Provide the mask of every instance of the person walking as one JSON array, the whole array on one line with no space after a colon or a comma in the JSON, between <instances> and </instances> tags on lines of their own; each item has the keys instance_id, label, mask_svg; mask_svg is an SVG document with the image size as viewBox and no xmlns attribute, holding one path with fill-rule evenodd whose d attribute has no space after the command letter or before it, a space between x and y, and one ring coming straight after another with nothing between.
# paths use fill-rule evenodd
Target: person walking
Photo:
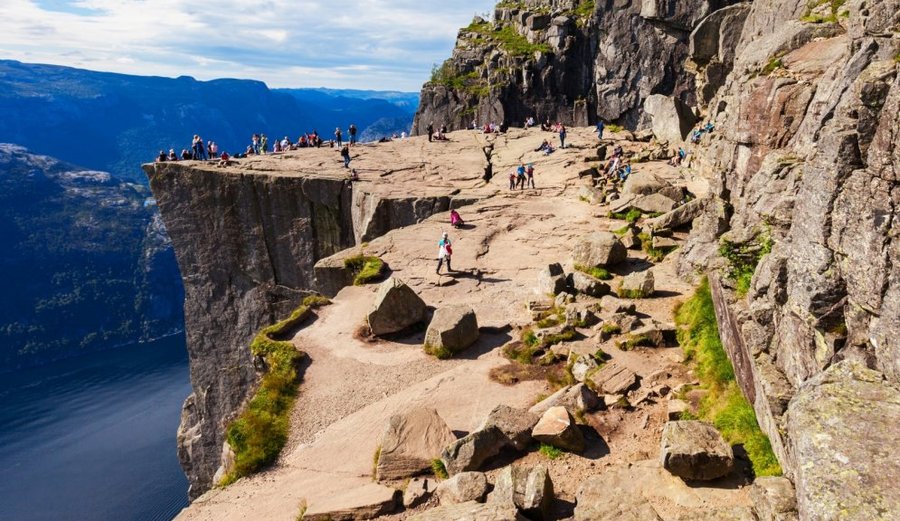
<instances>
[{"instance_id":1,"label":"person walking","mask_svg":"<svg viewBox=\"0 0 900 521\"><path fill-rule=\"evenodd\" d=\"M343 143L342 138L342 132L340 128L336 128L334 135L335 137L336 144L338 148L342 147Z\"/></svg>"},{"instance_id":2,"label":"person walking","mask_svg":"<svg viewBox=\"0 0 900 521\"><path fill-rule=\"evenodd\" d=\"M530 185L533 190L535 188L534 177L534 169L533 165L529 163L526 167L527 183L527 184L531 184Z\"/></svg>"},{"instance_id":3,"label":"person walking","mask_svg":"<svg viewBox=\"0 0 900 521\"><path fill-rule=\"evenodd\" d=\"M526 183L526 169L524 164L520 164L516 170L517 176L516 183L516 187L520 187L520 190L524 190Z\"/></svg>"},{"instance_id":4,"label":"person walking","mask_svg":"<svg viewBox=\"0 0 900 521\"><path fill-rule=\"evenodd\" d=\"M429 123L427 127L426 128L426 132L428 136L428 142L432 142L434 131L434 127L433 123Z\"/></svg>"},{"instance_id":5,"label":"person walking","mask_svg":"<svg viewBox=\"0 0 900 521\"><path fill-rule=\"evenodd\" d=\"M349 127L349 137L350 145L352 145L356 144L357 126L356 128L355 124L351 124Z\"/></svg>"},{"instance_id":6,"label":"person walking","mask_svg":"<svg viewBox=\"0 0 900 521\"><path fill-rule=\"evenodd\" d=\"M452 244L446 231L442 233L442 237L439 242L438 263L436 272L438 275L445 260L446 262L448 273L453 271L451 267L452 248Z\"/></svg>"},{"instance_id":7,"label":"person walking","mask_svg":"<svg viewBox=\"0 0 900 521\"><path fill-rule=\"evenodd\" d=\"M596 130L598 134L598 140L602 140L603 138L603 134L605 127L605 123L601 120L599 120L596 126Z\"/></svg>"},{"instance_id":8,"label":"person walking","mask_svg":"<svg viewBox=\"0 0 900 521\"><path fill-rule=\"evenodd\" d=\"M561 144L560 148L565 149L565 139L567 134L566 129L564 125L560 123L559 126L559 136Z\"/></svg>"},{"instance_id":9,"label":"person walking","mask_svg":"<svg viewBox=\"0 0 900 521\"><path fill-rule=\"evenodd\" d=\"M348 145L344 145L341 149L341 155L344 162L344 166L345 168L349 168L349 166L351 159L349 147Z\"/></svg>"}]
</instances>

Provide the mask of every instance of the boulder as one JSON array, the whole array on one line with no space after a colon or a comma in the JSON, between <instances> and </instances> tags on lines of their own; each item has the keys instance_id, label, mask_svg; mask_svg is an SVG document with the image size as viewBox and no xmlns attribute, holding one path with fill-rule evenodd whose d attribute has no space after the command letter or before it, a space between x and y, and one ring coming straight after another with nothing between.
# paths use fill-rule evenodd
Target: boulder
<instances>
[{"instance_id":1,"label":"boulder","mask_svg":"<svg viewBox=\"0 0 900 521\"><path fill-rule=\"evenodd\" d=\"M617 293L620 298L646 298L652 296L655 290L655 283L653 273L650 269L639 272L631 273L622 279L618 288Z\"/></svg>"},{"instance_id":2,"label":"boulder","mask_svg":"<svg viewBox=\"0 0 900 521\"><path fill-rule=\"evenodd\" d=\"M452 504L444 505L415 514L408 518L409 521L527 521L529 520L520 514L514 505L496 502L492 503L480 503L472 501L458 504Z\"/></svg>"},{"instance_id":3,"label":"boulder","mask_svg":"<svg viewBox=\"0 0 900 521\"><path fill-rule=\"evenodd\" d=\"M786 477L760 477L756 478L750 488L750 499L758 521L799 521L794 485Z\"/></svg>"},{"instance_id":4,"label":"boulder","mask_svg":"<svg viewBox=\"0 0 900 521\"><path fill-rule=\"evenodd\" d=\"M532 431L532 437L541 442L572 452L581 452L584 448L585 442L581 431L572 416L566 408L561 406L556 406L548 409L543 415Z\"/></svg>"},{"instance_id":5,"label":"boulder","mask_svg":"<svg viewBox=\"0 0 900 521\"><path fill-rule=\"evenodd\" d=\"M556 263L550 265L538 273L538 292L542 295L556 295L566 290L567 284L566 276L561 265Z\"/></svg>"},{"instance_id":6,"label":"boulder","mask_svg":"<svg viewBox=\"0 0 900 521\"><path fill-rule=\"evenodd\" d=\"M627 257L627 251L615 235L609 232L594 232L578 240L573 252L573 258L574 264L589 267L611 266L625 261Z\"/></svg>"},{"instance_id":7,"label":"boulder","mask_svg":"<svg viewBox=\"0 0 900 521\"><path fill-rule=\"evenodd\" d=\"M661 347L666 345L666 336L664 328L669 327L652 320L650 324L643 325L632 331L623 341L626 345L619 348L626 350L635 347Z\"/></svg>"},{"instance_id":8,"label":"boulder","mask_svg":"<svg viewBox=\"0 0 900 521\"><path fill-rule=\"evenodd\" d=\"M395 489L374 483L354 487L331 495L326 499L308 504L303 517L304 521L350 521L362 519L371 519L394 512L397 506L399 492Z\"/></svg>"},{"instance_id":9,"label":"boulder","mask_svg":"<svg viewBox=\"0 0 900 521\"><path fill-rule=\"evenodd\" d=\"M575 296L569 293L564 291L557 295L554 301L554 305L558 308L562 308L571 303L575 302Z\"/></svg>"},{"instance_id":10,"label":"boulder","mask_svg":"<svg viewBox=\"0 0 900 521\"><path fill-rule=\"evenodd\" d=\"M487 493L488 485L485 474L481 472L461 472L446 480L440 483L436 489L436 493L440 500L441 504L463 503L469 501L476 501L481 502Z\"/></svg>"},{"instance_id":11,"label":"boulder","mask_svg":"<svg viewBox=\"0 0 900 521\"><path fill-rule=\"evenodd\" d=\"M609 285L589 275L579 271L575 271L568 275L568 281L570 286L579 293L589 296L598 298L609 293L610 289Z\"/></svg>"},{"instance_id":12,"label":"boulder","mask_svg":"<svg viewBox=\"0 0 900 521\"><path fill-rule=\"evenodd\" d=\"M677 248L679 244L675 239L668 237L653 235L651 239L651 246L655 249L661 250Z\"/></svg>"},{"instance_id":13,"label":"boulder","mask_svg":"<svg viewBox=\"0 0 900 521\"><path fill-rule=\"evenodd\" d=\"M503 433L509 446L521 451L526 449L531 441L531 430L541 417L526 410L514 408L506 405L498 405L488 415L478 430L483 430L491 428L497 428Z\"/></svg>"},{"instance_id":14,"label":"boulder","mask_svg":"<svg viewBox=\"0 0 900 521\"><path fill-rule=\"evenodd\" d=\"M540 416L553 407L562 406L572 410L583 410L587 412L595 411L602 406L601 398L592 390L584 384L580 383L575 385L564 387L545 399L530 408L529 412Z\"/></svg>"},{"instance_id":15,"label":"boulder","mask_svg":"<svg viewBox=\"0 0 900 521\"><path fill-rule=\"evenodd\" d=\"M614 394L622 394L635 387L638 383L638 377L633 371L615 361L610 361L602 366L599 370L593 372L590 376L590 385L597 393Z\"/></svg>"},{"instance_id":16,"label":"boulder","mask_svg":"<svg viewBox=\"0 0 900 521\"><path fill-rule=\"evenodd\" d=\"M426 472L430 470L432 460L448 445L455 442L456 437L434 408L418 407L404 413L391 416L382 437L380 454L376 467L376 476L377 480L392 479L402 479Z\"/></svg>"},{"instance_id":17,"label":"boulder","mask_svg":"<svg viewBox=\"0 0 900 521\"><path fill-rule=\"evenodd\" d=\"M566 324L576 327L589 327L597 323L599 319L593 311L586 307L582 307L568 306L565 311L565 316Z\"/></svg>"},{"instance_id":18,"label":"boulder","mask_svg":"<svg viewBox=\"0 0 900 521\"><path fill-rule=\"evenodd\" d=\"M426 310L426 305L418 295L401 280L391 277L382 283L377 290L375 301L367 317L367 322L373 335L383 335L400 331L421 321L425 318Z\"/></svg>"},{"instance_id":19,"label":"boulder","mask_svg":"<svg viewBox=\"0 0 900 521\"><path fill-rule=\"evenodd\" d=\"M515 505L520 511L530 519L537 520L552 519L550 510L554 495L553 485L546 467L539 465L533 467L524 465L512 465L503 469L497 476L493 491L489 498L489 502L497 502Z\"/></svg>"},{"instance_id":20,"label":"boulder","mask_svg":"<svg viewBox=\"0 0 900 521\"><path fill-rule=\"evenodd\" d=\"M642 195L633 199L630 203L631 206L645 213L665 213L670 211L678 204L674 200L660 193L651 193L653 194Z\"/></svg>"},{"instance_id":21,"label":"boulder","mask_svg":"<svg viewBox=\"0 0 900 521\"><path fill-rule=\"evenodd\" d=\"M682 189L675 187L670 183L652 172L644 171L639 171L631 174L626 180L622 189L623 195L632 196L622 201L624 205L629 205L634 196L648 195L658 193L671 199L677 201L683 197ZM623 209L627 208L629 206L624 206Z\"/></svg>"},{"instance_id":22,"label":"boulder","mask_svg":"<svg viewBox=\"0 0 900 521\"><path fill-rule=\"evenodd\" d=\"M664 468L673 474L687 480L713 480L728 475L734 467L734 455L731 447L714 427L701 421L669 421L664 427L661 444L661 462Z\"/></svg>"},{"instance_id":23,"label":"boulder","mask_svg":"<svg viewBox=\"0 0 900 521\"><path fill-rule=\"evenodd\" d=\"M804 382L790 403L785 418L785 431L791 433L788 451L796 462L794 479L799 517L805 520L826 520L830 519L853 520L885 519L885 513L900 513L900 494L897 483L900 472L900 460L895 451L897 444L897 427L900 423L900 390L896 384L888 381L882 373L869 369L860 361L844 360Z\"/></svg>"},{"instance_id":24,"label":"boulder","mask_svg":"<svg viewBox=\"0 0 900 521\"><path fill-rule=\"evenodd\" d=\"M578 355L571 367L571 372L576 381L580 382L584 382L589 372L598 367L597 363L592 356L586 355Z\"/></svg>"},{"instance_id":25,"label":"boulder","mask_svg":"<svg viewBox=\"0 0 900 521\"><path fill-rule=\"evenodd\" d=\"M498 454L507 443L507 436L497 426L490 426L485 429L473 432L446 447L441 454L441 459L449 475L454 475L460 472L478 470L486 460Z\"/></svg>"},{"instance_id":26,"label":"boulder","mask_svg":"<svg viewBox=\"0 0 900 521\"><path fill-rule=\"evenodd\" d=\"M666 141L673 146L684 141L687 137L697 120L691 108L675 97L654 94L647 97L644 103L644 110L651 118L651 127L656 138L660 141Z\"/></svg>"},{"instance_id":27,"label":"boulder","mask_svg":"<svg viewBox=\"0 0 900 521\"><path fill-rule=\"evenodd\" d=\"M435 312L426 332L424 343L424 352L443 358L461 352L477 341L479 334L478 324L474 310L469 305L453 305L438 308Z\"/></svg>"},{"instance_id":28,"label":"boulder","mask_svg":"<svg viewBox=\"0 0 900 521\"><path fill-rule=\"evenodd\" d=\"M403 504L405 508L413 508L427 501L434 492L436 484L433 479L422 477L414 477L408 482L403 495Z\"/></svg>"},{"instance_id":29,"label":"boulder","mask_svg":"<svg viewBox=\"0 0 900 521\"><path fill-rule=\"evenodd\" d=\"M644 325L643 321L634 315L620 312L621 313L612 313L606 323L617 325L622 333L628 333L636 330Z\"/></svg>"},{"instance_id":30,"label":"boulder","mask_svg":"<svg viewBox=\"0 0 900 521\"><path fill-rule=\"evenodd\" d=\"M634 314L636 310L636 306L634 302L628 300L624 300L610 295L608 295L601 298L600 305L602 310L608 312L616 314L624 313L625 314Z\"/></svg>"},{"instance_id":31,"label":"boulder","mask_svg":"<svg viewBox=\"0 0 900 521\"><path fill-rule=\"evenodd\" d=\"M707 203L707 199L694 199L660 216L646 220L643 224L652 230L669 229L674 229L692 223L694 219L701 215Z\"/></svg>"},{"instance_id":32,"label":"boulder","mask_svg":"<svg viewBox=\"0 0 900 521\"><path fill-rule=\"evenodd\" d=\"M642 494L635 484L636 480L628 471L621 472L612 471L601 474L589 476L582 484L576 494L576 505L574 516L575 521L662 521L656 511Z\"/></svg>"}]
</instances>

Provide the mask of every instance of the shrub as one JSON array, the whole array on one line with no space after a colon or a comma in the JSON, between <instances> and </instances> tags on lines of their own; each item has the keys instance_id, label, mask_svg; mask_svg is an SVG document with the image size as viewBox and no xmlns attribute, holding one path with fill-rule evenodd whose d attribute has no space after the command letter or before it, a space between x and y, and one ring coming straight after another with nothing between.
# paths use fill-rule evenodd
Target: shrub
<instances>
[{"instance_id":1,"label":"shrub","mask_svg":"<svg viewBox=\"0 0 900 521\"><path fill-rule=\"evenodd\" d=\"M630 223L635 223L642 216L642 212L635 208L631 208L628 212L624 213L620 212L609 212L608 217L613 219L624 220Z\"/></svg>"},{"instance_id":2,"label":"shrub","mask_svg":"<svg viewBox=\"0 0 900 521\"><path fill-rule=\"evenodd\" d=\"M428 354L434 356L439 359L443 360L447 359L452 358L454 352L444 346L435 346L426 343L423 346L424 351Z\"/></svg>"},{"instance_id":3,"label":"shrub","mask_svg":"<svg viewBox=\"0 0 900 521\"><path fill-rule=\"evenodd\" d=\"M444 480L449 478L449 475L444 464L442 460L438 458L436 458L431 461L431 467L433 473L436 478Z\"/></svg>"},{"instance_id":4,"label":"shrub","mask_svg":"<svg viewBox=\"0 0 900 521\"><path fill-rule=\"evenodd\" d=\"M313 308L326 304L328 300L320 296L310 296L287 318L261 330L250 344L251 354L264 359L267 370L256 392L242 412L226 429L227 440L235 454L234 467L218 484L225 486L244 476L248 475L275 461L287 440L289 425L289 416L296 397L297 365L304 355L289 341L276 339L299 325L310 315Z\"/></svg>"},{"instance_id":5,"label":"shrub","mask_svg":"<svg viewBox=\"0 0 900 521\"><path fill-rule=\"evenodd\" d=\"M671 247L655 248L652 244L652 237L646 233L641 233L637 235L642 249L647 255L652 262L661 262L667 254L677 248L673 246Z\"/></svg>"},{"instance_id":6,"label":"shrub","mask_svg":"<svg viewBox=\"0 0 900 521\"><path fill-rule=\"evenodd\" d=\"M579 264L575 264L575 269L579 271L589 275L600 280L609 280L613 278L613 277L608 270L602 267L592 267Z\"/></svg>"},{"instance_id":7,"label":"shrub","mask_svg":"<svg viewBox=\"0 0 900 521\"><path fill-rule=\"evenodd\" d=\"M563 450L559 448L545 443L541 443L539 450L539 452L550 460L554 460L559 458L565 454Z\"/></svg>"},{"instance_id":8,"label":"shrub","mask_svg":"<svg viewBox=\"0 0 900 521\"><path fill-rule=\"evenodd\" d=\"M693 364L702 387L708 391L701 402L697 416L715 425L730 444L743 444L757 476L781 475L781 470L768 439L759 427L753 408L742 394L737 384L732 366L720 341L708 280L704 279L692 297L676 309L675 318L678 329L678 339L685 353L686 360Z\"/></svg>"},{"instance_id":9,"label":"shrub","mask_svg":"<svg viewBox=\"0 0 900 521\"><path fill-rule=\"evenodd\" d=\"M761 258L771 252L774 243L768 231L759 234L752 240L747 243L739 244L723 239L720 243L719 253L728 263L727 277L735 282L735 292L742 298L748 292L751 285L752 277Z\"/></svg>"},{"instance_id":10,"label":"shrub","mask_svg":"<svg viewBox=\"0 0 900 521\"><path fill-rule=\"evenodd\" d=\"M363 285L376 280L382 276L384 268L384 263L379 257L373 256L366 256L362 254L346 258L344 262L345 267L351 270L353 274L353 284L357 286Z\"/></svg>"},{"instance_id":11,"label":"shrub","mask_svg":"<svg viewBox=\"0 0 900 521\"><path fill-rule=\"evenodd\" d=\"M605 125L605 129L610 132L613 133L622 132L624 129L624 127L620 125L616 124L607 124L609 125Z\"/></svg>"},{"instance_id":12,"label":"shrub","mask_svg":"<svg viewBox=\"0 0 900 521\"><path fill-rule=\"evenodd\" d=\"M607 335L616 335L621 333L621 328L619 325L612 323L606 323L601 326L601 332Z\"/></svg>"}]
</instances>

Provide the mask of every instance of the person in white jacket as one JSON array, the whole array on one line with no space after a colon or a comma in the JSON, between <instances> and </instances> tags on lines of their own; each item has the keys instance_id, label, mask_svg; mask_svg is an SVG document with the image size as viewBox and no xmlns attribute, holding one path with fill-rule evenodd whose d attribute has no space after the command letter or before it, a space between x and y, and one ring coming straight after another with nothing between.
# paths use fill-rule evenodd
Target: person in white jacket
<instances>
[{"instance_id":1,"label":"person in white jacket","mask_svg":"<svg viewBox=\"0 0 900 521\"><path fill-rule=\"evenodd\" d=\"M439 242L438 261L436 272L438 275L445 260L446 262L448 272L453 271L451 267L452 244L446 231L442 233L442 237Z\"/></svg>"}]
</instances>

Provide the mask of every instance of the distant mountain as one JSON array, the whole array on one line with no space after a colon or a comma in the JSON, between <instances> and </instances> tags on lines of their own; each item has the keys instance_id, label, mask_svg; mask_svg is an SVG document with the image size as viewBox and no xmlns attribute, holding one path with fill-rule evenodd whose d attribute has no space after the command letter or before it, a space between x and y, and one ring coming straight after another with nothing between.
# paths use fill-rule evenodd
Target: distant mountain
<instances>
[{"instance_id":1,"label":"distant mountain","mask_svg":"<svg viewBox=\"0 0 900 521\"><path fill-rule=\"evenodd\" d=\"M365 137L367 128L377 123L379 134L408 130L417 104L417 95L407 93L318 89L295 89L273 90L258 81L226 79L201 82L189 77L169 78L135 76L0 60L0 141L20 144L34 151L141 183L146 182L137 165L153 160L160 149L187 149L194 134L218 142L223 150L243 150L255 131L281 137L287 135L294 139L301 133L316 129L328 137L338 125L345 128L354 122Z\"/></svg>"},{"instance_id":2,"label":"distant mountain","mask_svg":"<svg viewBox=\"0 0 900 521\"><path fill-rule=\"evenodd\" d=\"M3 281L3 297L0 301L0 371L40 363L85 352L157 337L183 328L183 291L173 251L147 187L123 181L105 172L82 169L46 156L30 154L24 147L0 143L0 252L0 275Z\"/></svg>"}]
</instances>

